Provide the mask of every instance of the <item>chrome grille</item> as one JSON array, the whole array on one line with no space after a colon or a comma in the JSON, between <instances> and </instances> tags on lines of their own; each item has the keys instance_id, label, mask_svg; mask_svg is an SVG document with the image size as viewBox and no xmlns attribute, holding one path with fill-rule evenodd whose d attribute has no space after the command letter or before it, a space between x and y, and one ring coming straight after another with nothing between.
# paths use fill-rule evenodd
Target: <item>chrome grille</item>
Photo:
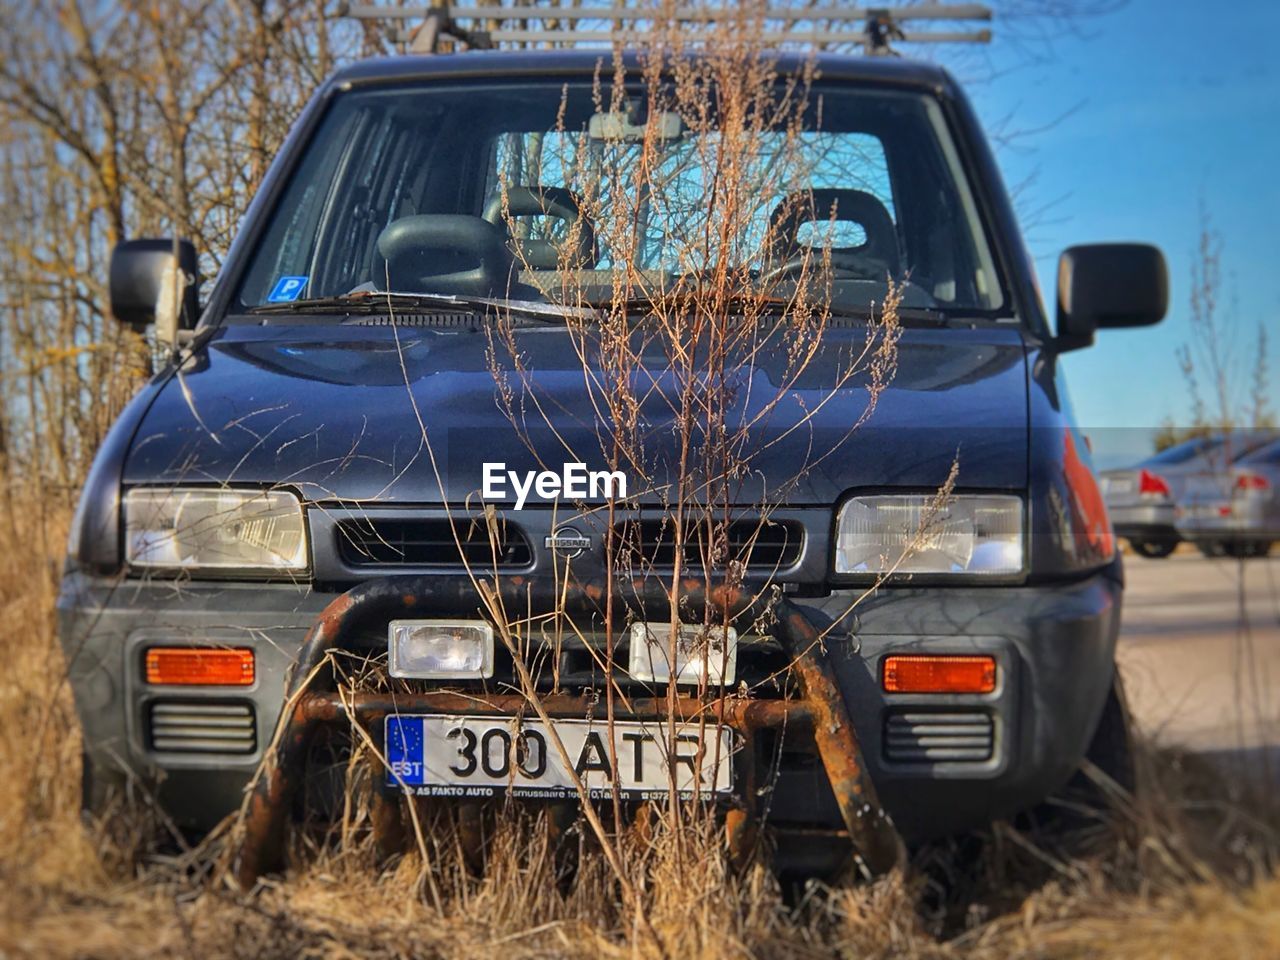
<instances>
[{"instance_id":1,"label":"chrome grille","mask_svg":"<svg viewBox=\"0 0 1280 960\"><path fill-rule=\"evenodd\" d=\"M256 724L253 708L250 704L218 701L186 702L157 699L150 704L148 717L149 740L152 750L167 752L241 754L253 753L256 748Z\"/></svg>"}]
</instances>

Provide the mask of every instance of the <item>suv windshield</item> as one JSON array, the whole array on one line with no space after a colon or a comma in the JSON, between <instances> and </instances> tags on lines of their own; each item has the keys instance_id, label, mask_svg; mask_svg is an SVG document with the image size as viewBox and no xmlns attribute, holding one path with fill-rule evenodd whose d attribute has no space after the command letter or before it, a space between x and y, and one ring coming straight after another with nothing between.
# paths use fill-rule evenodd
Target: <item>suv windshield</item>
<instances>
[{"instance_id":1,"label":"suv windshield","mask_svg":"<svg viewBox=\"0 0 1280 960\"><path fill-rule=\"evenodd\" d=\"M696 133L674 113L660 115L662 136L644 174L636 172L643 151L627 113L600 107L591 82L404 85L343 93L331 106L269 221L238 291L240 309L379 290L561 301L568 270L579 302L607 302L618 261L626 256L660 291L667 280L712 266L688 255L710 231L704 194L713 176L717 123L700 116ZM887 277L904 283L903 306L981 315L1001 310L1005 300L977 211L937 103L928 96L866 87L815 84L797 124L757 132L746 175L754 211L714 246L758 278L783 277L801 260L822 263L833 308L863 309L884 299Z\"/></svg>"}]
</instances>

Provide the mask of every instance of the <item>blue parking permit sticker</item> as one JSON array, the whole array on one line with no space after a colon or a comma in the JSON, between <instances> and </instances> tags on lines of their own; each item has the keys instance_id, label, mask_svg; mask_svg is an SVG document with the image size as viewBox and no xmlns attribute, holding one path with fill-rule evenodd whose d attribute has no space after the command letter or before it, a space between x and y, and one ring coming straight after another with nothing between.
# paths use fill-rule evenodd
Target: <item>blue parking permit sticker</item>
<instances>
[{"instance_id":1,"label":"blue parking permit sticker","mask_svg":"<svg viewBox=\"0 0 1280 960\"><path fill-rule=\"evenodd\" d=\"M285 276L280 278L267 298L267 302L274 303L296 301L305 288L309 278L308 276Z\"/></svg>"},{"instance_id":2,"label":"blue parking permit sticker","mask_svg":"<svg viewBox=\"0 0 1280 960\"><path fill-rule=\"evenodd\" d=\"M422 717L390 715L385 718L385 754L389 768L387 779L388 785L394 786L400 783L407 785L421 785L424 781L424 735Z\"/></svg>"}]
</instances>

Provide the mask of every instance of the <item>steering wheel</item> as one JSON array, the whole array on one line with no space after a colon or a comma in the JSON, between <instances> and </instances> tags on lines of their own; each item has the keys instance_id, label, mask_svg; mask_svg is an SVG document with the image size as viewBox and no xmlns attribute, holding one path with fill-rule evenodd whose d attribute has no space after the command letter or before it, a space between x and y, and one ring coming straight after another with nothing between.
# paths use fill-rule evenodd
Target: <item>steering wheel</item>
<instances>
[{"instance_id":1,"label":"steering wheel","mask_svg":"<svg viewBox=\"0 0 1280 960\"><path fill-rule=\"evenodd\" d=\"M387 225L378 237L377 249L387 262L391 289L475 296L505 296L513 270L513 258L506 244L506 231L474 216L424 214L401 218Z\"/></svg>"},{"instance_id":2,"label":"steering wheel","mask_svg":"<svg viewBox=\"0 0 1280 960\"><path fill-rule=\"evenodd\" d=\"M571 269L591 269L599 259L594 228L582 210L579 198L567 188L537 185L532 186L512 186L507 188L505 211L501 194L493 197L482 216L485 221L507 227L506 220L524 216L545 216L563 220L569 225L564 241L508 237L508 245L531 269L554 270L560 266L563 245L576 236L574 248L563 251Z\"/></svg>"}]
</instances>

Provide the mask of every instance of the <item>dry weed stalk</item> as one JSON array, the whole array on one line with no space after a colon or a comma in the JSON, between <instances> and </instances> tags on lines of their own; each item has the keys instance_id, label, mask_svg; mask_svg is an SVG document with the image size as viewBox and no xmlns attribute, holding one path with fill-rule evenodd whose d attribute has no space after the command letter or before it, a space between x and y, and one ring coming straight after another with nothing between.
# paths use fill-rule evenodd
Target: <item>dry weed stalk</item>
<instances>
[{"instance_id":1,"label":"dry weed stalk","mask_svg":"<svg viewBox=\"0 0 1280 960\"><path fill-rule=\"evenodd\" d=\"M864 344L837 363L835 375L815 389L804 378L822 349L829 322L830 250L811 248L785 267L772 258L770 225L762 224L761 207L778 202L789 214L812 202L804 188L815 165L833 158L803 127L808 112L821 109L811 99L812 69L782 77L760 39L759 5L746 4L736 18L700 35L694 57L674 23L648 37L634 67L615 49L611 75L598 73L593 94L598 108L616 116L645 117L643 135L591 144L585 131L560 127L511 158L503 205L512 236L528 236L530 227L511 215L507 190L537 180L543 167L553 167L576 196L581 215L559 238L560 265L550 297L567 308L565 320L595 421L592 440L570 439L520 349L517 321L507 315L491 328L491 362L507 419L539 463L599 462L632 478L628 499L562 505L601 533L606 573L602 601L604 640L599 658L611 734L617 702L627 700L619 682L617 614L649 621L642 601L620 585L662 581L668 661L675 664L681 623L698 622L706 629L701 643L733 626L744 635L767 628L768 607L777 582L772 573L748 583L749 555L773 510L832 449L812 447L790 477L763 486L761 465L790 434L811 431L814 417L853 382L866 383L867 403L838 446L870 415L896 364L898 292L890 280L884 308L867 326ZM549 622L554 633L579 630L563 610L529 623L489 604L518 669L521 688L538 714L540 685L526 660L529 639ZM754 617L737 623L726 606L691 609L684 599L689 580L749 590ZM672 769L664 814L680 858L683 821L706 813L698 803L684 803ZM607 264L608 296L596 294L600 271L581 271L574 262L587 221ZM669 569L660 568L639 541L638 516L657 520L673 559ZM676 684L667 684L668 738L676 742ZM706 656L697 694L710 704L714 695ZM675 114L686 134L673 146L662 126ZM613 830L623 823L614 754ZM571 561L556 573L564 585L577 584ZM588 806L587 817L606 850L610 842ZM661 237L660 267L654 269L654 233ZM747 542L742 550L731 545L730 529ZM723 720L704 712L700 727ZM725 758L708 756L697 763L721 763Z\"/></svg>"}]
</instances>

